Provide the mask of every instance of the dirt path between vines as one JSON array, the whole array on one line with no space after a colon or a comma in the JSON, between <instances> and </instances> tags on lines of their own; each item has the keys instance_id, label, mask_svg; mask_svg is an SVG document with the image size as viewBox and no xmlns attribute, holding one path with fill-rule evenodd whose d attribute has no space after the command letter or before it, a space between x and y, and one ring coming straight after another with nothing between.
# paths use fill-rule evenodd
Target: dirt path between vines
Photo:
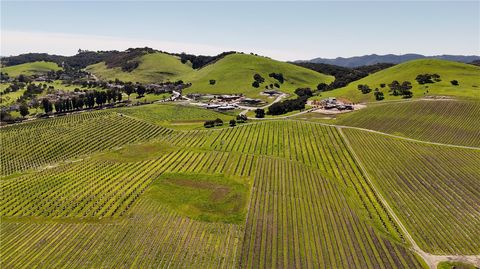
<instances>
[{"instance_id":1,"label":"dirt path between vines","mask_svg":"<svg viewBox=\"0 0 480 269\"><path fill-rule=\"evenodd\" d=\"M338 126L336 128L345 142L346 146L352 154L353 157L357 163L369 184L372 188L379 198L381 202L395 221L401 230L407 240L412 246L412 250L422 257L422 258L431 269L436 269L439 262L446 261L454 261L463 262L475 265L480 267L480 255L436 255L428 253L422 250L418 245L385 199L373 183L363 164L353 149L348 139L341 129L344 127Z\"/></svg>"}]
</instances>

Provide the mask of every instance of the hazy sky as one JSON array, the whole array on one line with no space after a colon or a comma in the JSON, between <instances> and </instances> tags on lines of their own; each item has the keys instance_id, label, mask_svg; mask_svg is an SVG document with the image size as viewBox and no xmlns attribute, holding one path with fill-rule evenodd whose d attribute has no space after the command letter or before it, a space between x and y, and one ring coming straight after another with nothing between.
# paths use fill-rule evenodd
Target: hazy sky
<instances>
[{"instance_id":1,"label":"hazy sky","mask_svg":"<svg viewBox=\"0 0 480 269\"><path fill-rule=\"evenodd\" d=\"M147 46L166 51L211 55L230 50L253 52L282 60L310 59L317 57L344 57L368 54L388 54L420 53L428 55L445 54L480 54L480 1L456 2L416 2L412 1L394 2L377 1L365 2L251 2L102 2L93 1L83 2L44 2L38 1L22 2L1 0L1 55L5 56L28 52L43 52L67 55L75 54L78 49L105 50Z\"/></svg>"}]
</instances>

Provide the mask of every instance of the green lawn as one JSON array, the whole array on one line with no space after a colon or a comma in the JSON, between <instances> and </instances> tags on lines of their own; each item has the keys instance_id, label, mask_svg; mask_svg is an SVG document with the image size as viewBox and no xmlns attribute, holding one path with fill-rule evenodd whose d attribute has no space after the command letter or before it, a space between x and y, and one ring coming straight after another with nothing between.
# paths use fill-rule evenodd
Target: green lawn
<instances>
[{"instance_id":1,"label":"green lawn","mask_svg":"<svg viewBox=\"0 0 480 269\"><path fill-rule=\"evenodd\" d=\"M1 70L3 73L7 73L10 77L16 77L22 74L26 75L41 74L54 70L55 71L63 69L56 64L57 63L41 61L36 61L38 62L25 63L23 64L6 67L2 67Z\"/></svg>"},{"instance_id":2,"label":"green lawn","mask_svg":"<svg viewBox=\"0 0 480 269\"><path fill-rule=\"evenodd\" d=\"M401 83L404 81L411 81L413 88L413 98L421 98L427 95L455 96L465 98L480 98L480 67L467 64L435 59L420 59L406 62L381 71L377 72L362 79L351 83L346 87L322 93L323 94L315 99L322 99L330 96L347 98L355 102L376 102L373 93L373 89L378 88L383 92L386 100L398 100L403 98L400 96L390 96L388 90L388 84L397 79ZM440 75L441 81L433 84L429 84L419 85L415 79L418 74L424 74L426 73L433 74L435 73ZM367 84L372 90L372 92L363 95L356 87L360 84ZM452 80L457 80L460 86L454 86L449 82ZM382 83L386 84L385 88L380 88Z\"/></svg>"}]
</instances>

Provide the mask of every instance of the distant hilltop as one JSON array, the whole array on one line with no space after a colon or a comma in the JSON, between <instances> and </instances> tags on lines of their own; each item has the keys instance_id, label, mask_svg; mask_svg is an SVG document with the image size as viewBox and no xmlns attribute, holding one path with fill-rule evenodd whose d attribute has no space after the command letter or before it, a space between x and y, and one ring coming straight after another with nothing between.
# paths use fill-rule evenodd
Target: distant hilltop
<instances>
[{"instance_id":1,"label":"distant hilltop","mask_svg":"<svg viewBox=\"0 0 480 269\"><path fill-rule=\"evenodd\" d=\"M472 56L456 55L447 55L427 56L419 54L412 54L396 55L392 54L382 55L372 54L370 55L358 56L345 58L341 57L338 57L334 59L320 58L315 58L310 60L304 61L298 61L301 62L322 63L352 68L361 66L377 64L378 63L388 63L397 64L416 59L431 58L440 59L459 62L465 63L469 63L480 60L480 56L470 55Z\"/></svg>"}]
</instances>

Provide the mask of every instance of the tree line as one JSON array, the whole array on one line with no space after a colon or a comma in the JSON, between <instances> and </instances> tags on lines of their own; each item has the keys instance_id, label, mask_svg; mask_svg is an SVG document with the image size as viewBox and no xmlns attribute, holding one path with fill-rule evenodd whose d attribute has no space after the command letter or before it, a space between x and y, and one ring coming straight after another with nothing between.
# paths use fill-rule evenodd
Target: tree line
<instances>
[{"instance_id":1,"label":"tree line","mask_svg":"<svg viewBox=\"0 0 480 269\"><path fill-rule=\"evenodd\" d=\"M354 68L350 68L327 64L303 62L295 63L294 64L313 70L320 73L334 76L335 80L331 84L321 83L317 86L317 90L322 91L327 91L347 86L350 83L365 77L369 75L387 68L394 66L394 64L386 63L380 63L372 65L358 67Z\"/></svg>"},{"instance_id":2,"label":"tree line","mask_svg":"<svg viewBox=\"0 0 480 269\"><path fill-rule=\"evenodd\" d=\"M295 90L295 94L297 95L297 98L293 99L286 100L279 102L275 103L268 107L268 111L267 114L272 115L279 115L287 113L296 110L301 110L305 109L305 105L309 97L313 96L313 91L309 88L299 88Z\"/></svg>"}]
</instances>

